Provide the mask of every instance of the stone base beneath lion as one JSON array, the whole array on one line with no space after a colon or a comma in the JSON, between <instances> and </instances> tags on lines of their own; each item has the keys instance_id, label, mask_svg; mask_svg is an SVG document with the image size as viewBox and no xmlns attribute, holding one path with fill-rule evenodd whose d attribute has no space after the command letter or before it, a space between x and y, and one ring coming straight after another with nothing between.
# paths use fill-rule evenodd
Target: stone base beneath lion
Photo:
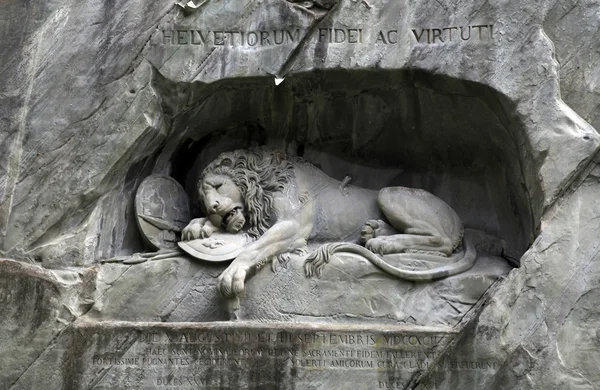
<instances>
[{"instance_id":1,"label":"stone base beneath lion","mask_svg":"<svg viewBox=\"0 0 600 390\"><path fill-rule=\"evenodd\" d=\"M388 275L369 262L355 255L334 255L319 278L305 278L303 258L293 256L275 272L268 266L247 281L245 297L240 298L239 319L266 322L285 321L396 324L454 326L497 279L506 275L511 268L502 258L481 253L470 271L434 282L418 283L403 281ZM99 269L97 298L94 306L86 316L88 319L138 321L211 321L228 319L227 305L216 289L216 279L226 265L212 264L179 257L173 259L154 261L135 265L105 264Z\"/></svg>"},{"instance_id":2,"label":"stone base beneath lion","mask_svg":"<svg viewBox=\"0 0 600 390\"><path fill-rule=\"evenodd\" d=\"M433 282L417 283L400 280L381 271L370 262L356 255L338 255L333 257L319 278L307 279L304 275L303 260L292 257L286 267L275 272L263 270L247 284L246 297L241 299L240 318L247 320L270 321L369 322L381 324L407 324L429 326L454 326L497 279L503 277L511 270L504 259L483 254L479 256L473 268L464 273Z\"/></svg>"}]
</instances>

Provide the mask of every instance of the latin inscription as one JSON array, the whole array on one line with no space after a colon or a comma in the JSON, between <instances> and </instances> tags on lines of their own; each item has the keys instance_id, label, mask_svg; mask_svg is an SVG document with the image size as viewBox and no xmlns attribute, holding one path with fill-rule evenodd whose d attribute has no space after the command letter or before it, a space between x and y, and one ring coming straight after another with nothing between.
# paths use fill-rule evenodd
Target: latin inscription
<instances>
[{"instance_id":1,"label":"latin inscription","mask_svg":"<svg viewBox=\"0 0 600 390\"><path fill-rule=\"evenodd\" d=\"M166 45L196 45L227 46L231 47L242 46L252 47L263 46L274 46L298 43L305 32L300 29L292 29L270 30L245 31L186 29L178 29L174 30L162 30L162 43Z\"/></svg>"},{"instance_id":2,"label":"latin inscription","mask_svg":"<svg viewBox=\"0 0 600 390\"><path fill-rule=\"evenodd\" d=\"M456 41L462 41L477 40L482 41L494 39L493 23L489 25L457 26L440 28L412 29L411 31L417 43L425 43L429 44L440 43L444 43Z\"/></svg>"},{"instance_id":3,"label":"latin inscription","mask_svg":"<svg viewBox=\"0 0 600 390\"><path fill-rule=\"evenodd\" d=\"M237 30L219 30L179 28L180 29L162 31L162 45L224 46L231 47L262 47L298 44L305 34L306 30L299 28L247 31ZM469 41L486 42L494 39L494 24L478 24L477 25L453 26L434 28L413 28L408 31L409 38L418 44L439 44ZM405 30L398 29L366 30L362 28L349 28L321 27L316 30L316 38L318 43L335 45L342 44L362 44L395 45L403 42L401 38Z\"/></svg>"},{"instance_id":4,"label":"latin inscription","mask_svg":"<svg viewBox=\"0 0 600 390\"><path fill-rule=\"evenodd\" d=\"M345 334L307 333L292 334L288 333L257 333L243 332L221 333L202 331L200 332L172 334L154 333L141 333L139 341L150 343L187 343L194 344L217 343L268 343L272 342L328 345L374 345L382 341L387 345L403 345L436 347L446 336L434 335L379 335Z\"/></svg>"},{"instance_id":5,"label":"latin inscription","mask_svg":"<svg viewBox=\"0 0 600 390\"><path fill-rule=\"evenodd\" d=\"M214 328L194 330L146 330L127 336L131 343L124 354L109 345L121 346L125 344L122 340L113 339L113 335L105 336L97 347L87 366L91 372L106 373L97 388L109 388L136 378L137 385L164 388L241 388L243 382L232 382L232 373L260 372L261 380L268 384L268 372L288 373L293 378L304 372L299 378L317 378L320 371L327 370L327 377L338 374L341 380L347 379L345 372L349 370L359 374L369 388L403 388L415 372L431 368L433 364L446 370L496 370L496 363L487 361L438 361L438 347L446 343L450 334L435 332L406 332L394 334L387 333L379 334L371 332L293 331L277 329L262 329L220 331Z\"/></svg>"},{"instance_id":6,"label":"latin inscription","mask_svg":"<svg viewBox=\"0 0 600 390\"><path fill-rule=\"evenodd\" d=\"M353 28L348 29L334 28L318 28L318 42L325 42L338 44L341 43L347 43L351 44L358 43L363 43L363 29Z\"/></svg>"}]
</instances>

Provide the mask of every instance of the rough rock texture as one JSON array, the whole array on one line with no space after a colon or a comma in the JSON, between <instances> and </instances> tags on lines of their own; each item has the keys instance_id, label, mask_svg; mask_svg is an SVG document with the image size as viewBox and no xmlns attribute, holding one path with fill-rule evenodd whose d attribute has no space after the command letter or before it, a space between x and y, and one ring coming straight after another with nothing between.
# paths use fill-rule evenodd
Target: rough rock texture
<instances>
[{"instance_id":1,"label":"rough rock texture","mask_svg":"<svg viewBox=\"0 0 600 390\"><path fill-rule=\"evenodd\" d=\"M492 284L507 274L510 268L504 259L481 254L475 266L467 272L432 283L413 283L399 280L382 272L366 260L352 255L336 256L317 279L305 280L303 261L290 260L286 267L274 273L263 271L251 280L247 288L246 297L241 300L240 319L268 321L334 322L429 326L455 327Z\"/></svg>"},{"instance_id":2,"label":"rough rock texture","mask_svg":"<svg viewBox=\"0 0 600 390\"><path fill-rule=\"evenodd\" d=\"M274 273L270 268L263 269L248 282L246 296L240 300L239 319L264 322L287 321L294 322L349 323L455 327L494 282L504 277L511 269L504 259L481 253L473 269L464 273L432 283L416 283L399 280L384 273L368 261L357 256L335 256L319 278L308 279L304 272L304 259L294 256ZM216 288L216 278L226 266L213 265L183 257L132 265L102 265L98 272L98 289L94 305L84 318L90 320L191 322L227 320L229 315L226 304Z\"/></svg>"},{"instance_id":3,"label":"rough rock texture","mask_svg":"<svg viewBox=\"0 0 600 390\"><path fill-rule=\"evenodd\" d=\"M244 322L214 323L184 323L170 324L135 322L108 323L101 326L83 321L79 321L58 337L52 350L44 352L28 372L21 376L13 389L37 389L41 375L47 388L86 389L129 389L176 388L188 390L203 389L221 389L234 390L245 388L277 390L308 389L344 389L360 383L362 388L377 389L391 382L395 388L403 388L417 372L424 356L433 356L446 345L448 338L456 333L448 328L389 329L342 325L278 324L261 324Z\"/></svg>"},{"instance_id":4,"label":"rough rock texture","mask_svg":"<svg viewBox=\"0 0 600 390\"><path fill-rule=\"evenodd\" d=\"M463 371L459 376L437 371L424 382L455 388L462 388L476 381L482 388L557 389L593 389L598 387L598 372L594 365L599 345L596 333L599 312L594 302L598 293L600 270L598 264L600 245L597 228L593 227L600 215L599 186L600 170L596 168L574 194L554 205L542 222L546 226L532 247L523 257L521 269L510 274L507 280L494 292L492 301L462 335L451 355L460 354L467 360L484 356L498 361L502 367L496 372L479 372Z\"/></svg>"},{"instance_id":5,"label":"rough rock texture","mask_svg":"<svg viewBox=\"0 0 600 390\"><path fill-rule=\"evenodd\" d=\"M228 320L228 314L216 289L216 278L224 269L223 265L197 262L185 256L161 261L153 261L135 265L105 264L98 268L98 290L94 305L85 317L86 319L104 321L110 320L131 321L166 321L170 322L185 321L209 321Z\"/></svg>"},{"instance_id":6,"label":"rough rock texture","mask_svg":"<svg viewBox=\"0 0 600 390\"><path fill-rule=\"evenodd\" d=\"M565 102L571 107L584 119L597 129L600 128L599 101L600 103L600 53L597 46L600 35L597 16L600 4L595 0L587 1L558 1L548 6L543 23L544 30L555 46L555 56L560 68L560 77L561 95Z\"/></svg>"},{"instance_id":7,"label":"rough rock texture","mask_svg":"<svg viewBox=\"0 0 600 390\"><path fill-rule=\"evenodd\" d=\"M210 82L231 77L265 77L264 83L272 83L272 75L289 75L283 86L293 79L293 73L341 67L349 70L410 68L482 84L495 89L493 112L505 113L499 119L521 154L521 162L514 166L523 176L512 185L528 193L534 219L563 192L597 147L598 135L559 99L559 67L554 56L554 44L564 43L560 50L572 52L571 42L594 42L595 29L575 28L555 32L563 39L554 43L542 28L545 20L579 12L591 19L579 21L578 26L595 26L594 4L576 6L571 12L565 4L548 2L543 4L510 1L497 6L477 2L466 4L372 4L348 1L339 3L326 14L309 13L286 1L272 0L261 2L209 2L186 16L173 4L147 1L125 1L109 5L95 2L47 3L31 12L16 4L8 5L1 70L3 121L0 206L2 232L0 250L12 258L31 258L50 266L90 264L100 258L132 253L143 248L131 212L132 193L141 179L151 171L170 173L174 154L187 138L197 139L236 124L224 118L239 118L238 122L253 122L276 135L305 116L308 133L296 136L298 142L323 127L311 118L314 102L293 117L274 115L282 109L275 88L266 89L245 102L267 99L275 104L247 110L229 94L225 100L210 99L212 88L180 86L167 92L152 87L152 66L170 80L178 82ZM166 43L161 30L172 31L176 26L212 30L223 28L248 31L290 28L295 41L276 46L180 45ZM466 25L477 19L494 24L494 40L479 41L474 31L472 40L419 45L411 29ZM363 44L338 44L319 41L319 27L364 28ZM452 117L453 107L417 96L418 108L425 117ZM398 30L399 44L377 43L378 31ZM474 93L451 82L449 92L454 96ZM562 84L562 92L576 96L580 88ZM594 94L572 99L594 105ZM311 100L318 103L321 95L310 83L303 87L315 90ZM436 86L443 91L447 83L443 77ZM344 85L356 83L349 73ZM388 107L387 112L399 112L401 107ZM596 69L593 59L584 69ZM586 90L596 85L592 76ZM445 158L441 150L436 157L443 162ZM561 153L567 143L570 153ZM239 88L223 85L232 92ZM360 111L370 111L366 105Z\"/></svg>"},{"instance_id":8,"label":"rough rock texture","mask_svg":"<svg viewBox=\"0 0 600 390\"><path fill-rule=\"evenodd\" d=\"M0 361L1 370L0 379L0 388L8 389L39 357L52 343L56 337L76 319L88 310L93 303L96 273L94 269L85 268L75 271L64 270L60 271L48 271L38 266L21 263L9 260L0 260L0 344L1 348Z\"/></svg>"},{"instance_id":9,"label":"rough rock texture","mask_svg":"<svg viewBox=\"0 0 600 390\"><path fill-rule=\"evenodd\" d=\"M75 381L70 365L56 367L42 363L56 361L53 348L66 326L89 309L93 289L98 289L96 306L88 316L91 320L114 315L105 299L128 303L140 299L119 277L140 271L137 285L187 292L188 301L172 295L141 297L140 313L154 321L185 319L201 300L216 298L214 288L195 292L186 281L205 277L207 287L219 272L199 273L198 265L180 260L137 266L102 266L98 285L93 284L98 260L144 250L133 215L134 191L149 173L171 174L184 184L193 177L196 160L209 161L219 149L266 143L305 153L329 168L342 175L353 168L374 186L392 180L434 190L448 201L468 223L495 237L507 258L515 263L537 235L537 239L505 281L495 288L481 314L473 318L445 356L411 380L416 388L592 389L597 387L597 322L599 178L596 157L600 136L590 125L600 127L600 60L597 0L383 2L342 0L328 10L278 0L208 1L194 10L184 10L170 2L141 0L97 1L34 1L2 4L0 47L0 254L24 263L6 260L0 264L2 328L0 388L45 388L38 380ZM286 27L296 39L283 45L172 45L162 32L177 29L272 31ZM478 37L474 29L469 40L427 43L437 28L494 24L494 38ZM489 359L499 363L495 369L445 370L456 355L467 361ZM362 43L336 43L329 29L363 29ZM398 152L395 136L406 143L406 154L415 145L432 154L420 161ZM367 164L391 176L364 174ZM217 319L223 314L216 309L204 318ZM215 147L211 152L201 151L202 141ZM81 354L73 345L58 350ZM62 269L52 272L31 263ZM274 77L286 79L276 88ZM401 173L390 174L397 167L406 167Z\"/></svg>"}]
</instances>

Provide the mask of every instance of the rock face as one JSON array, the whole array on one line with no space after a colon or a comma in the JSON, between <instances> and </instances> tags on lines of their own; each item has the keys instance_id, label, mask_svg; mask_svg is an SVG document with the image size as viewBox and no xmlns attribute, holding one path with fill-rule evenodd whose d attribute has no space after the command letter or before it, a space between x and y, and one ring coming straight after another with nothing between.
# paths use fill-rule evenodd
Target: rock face
<instances>
[{"instance_id":1,"label":"rock face","mask_svg":"<svg viewBox=\"0 0 600 390\"><path fill-rule=\"evenodd\" d=\"M373 324L397 324L450 327L456 326L490 286L507 274L510 268L503 259L485 256L480 256L472 270L432 283L413 283L402 281L381 272L366 260L349 256L337 256L319 278L306 285L302 262L290 261L287 268L278 271L275 278L270 272L261 272L248 286L245 298L241 302L240 314L242 318L264 322L273 321L354 323L358 321ZM347 281L349 275L354 276Z\"/></svg>"},{"instance_id":2,"label":"rock face","mask_svg":"<svg viewBox=\"0 0 600 390\"><path fill-rule=\"evenodd\" d=\"M598 382L597 302L600 195L598 158L600 115L599 1L473 1L465 4L448 1L209 1L189 4L144 0L35 2L3 4L0 43L0 240L1 388L140 388L174 386L182 388L347 388L350 383L361 388L472 389L592 389ZM228 264L207 264L179 255L140 263L148 246L139 230L134 198L141 181L153 174L175 179L188 192L194 217L201 215L195 183L202 169L224 151L267 145L305 159L336 180L369 189L402 186L426 189L451 206L474 237L479 256L472 270L427 285L392 279L368 261L349 256L335 257L318 280L304 277L304 259L291 257L276 273L266 267L247 281L246 296L229 302L219 295L217 278ZM183 325L178 323L227 321L233 315L245 322ZM191 354L185 367L176 355ZM323 341L343 340L339 349ZM211 334L202 342L188 335Z\"/></svg>"},{"instance_id":3,"label":"rock face","mask_svg":"<svg viewBox=\"0 0 600 390\"><path fill-rule=\"evenodd\" d=\"M488 256L480 256L472 270L437 282L417 284L399 280L383 273L374 265L363 259L349 255L335 257L319 279L307 280L304 271L304 259L294 257L276 273L266 268L248 282L246 297L241 299L240 316L245 320L265 322L296 322L393 324L455 327L491 285L509 272L510 268L504 259ZM83 317L87 320L104 321L110 320L188 322L228 320L227 312L216 286L216 278L225 268L195 262L183 257L131 266L117 265L101 267L98 276L99 293L91 310ZM348 274L354 275L351 280L346 280Z\"/></svg>"},{"instance_id":4,"label":"rock face","mask_svg":"<svg viewBox=\"0 0 600 390\"><path fill-rule=\"evenodd\" d=\"M0 284L2 295L0 310L2 315L2 329L0 337L3 352L1 360L3 369L1 381L2 387L9 388L24 371L39 358L40 354L51 346L55 338L75 320L89 309L94 301L96 271L90 268L74 271L48 271L39 267L8 260L0 260Z\"/></svg>"}]
</instances>

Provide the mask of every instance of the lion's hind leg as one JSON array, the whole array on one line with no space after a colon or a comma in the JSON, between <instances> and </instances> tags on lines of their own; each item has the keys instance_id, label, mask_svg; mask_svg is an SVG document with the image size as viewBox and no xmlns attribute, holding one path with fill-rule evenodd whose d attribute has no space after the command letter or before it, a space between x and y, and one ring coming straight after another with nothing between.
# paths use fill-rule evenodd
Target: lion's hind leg
<instances>
[{"instance_id":1,"label":"lion's hind leg","mask_svg":"<svg viewBox=\"0 0 600 390\"><path fill-rule=\"evenodd\" d=\"M444 256L449 256L452 252L452 241L448 238L444 238L438 235L401 234L377 237L367 241L365 247L371 251L382 255L409 252L419 252Z\"/></svg>"},{"instance_id":2,"label":"lion's hind leg","mask_svg":"<svg viewBox=\"0 0 600 390\"><path fill-rule=\"evenodd\" d=\"M455 245L448 232L446 219L451 220L454 213L443 201L426 191L401 187L389 187L381 190L378 197L378 205L381 211L389 222L400 234L395 234L374 238L366 243L367 249L383 254L410 252L422 252L444 256L448 256L453 252Z\"/></svg>"}]
</instances>

